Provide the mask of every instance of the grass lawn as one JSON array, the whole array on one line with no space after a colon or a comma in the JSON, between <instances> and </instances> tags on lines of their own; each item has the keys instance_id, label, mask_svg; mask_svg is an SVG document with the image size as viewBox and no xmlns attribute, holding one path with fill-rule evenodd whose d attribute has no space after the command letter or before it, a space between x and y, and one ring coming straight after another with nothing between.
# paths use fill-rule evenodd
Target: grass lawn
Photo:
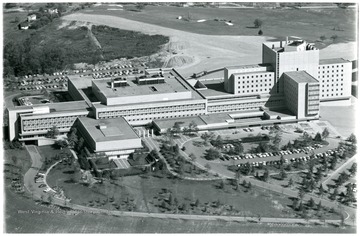
<instances>
[{"instance_id":1,"label":"grass lawn","mask_svg":"<svg viewBox=\"0 0 360 236\"><path fill-rule=\"evenodd\" d=\"M17 25L21 22L26 21L24 20L27 19L28 12L11 12L9 13L3 13L3 33L5 37L4 38L4 45L9 42L14 40L15 39L21 41L25 39L30 36L31 32L32 31L26 30L19 30ZM14 21L17 17L19 20L19 22Z\"/></svg>"},{"instance_id":2,"label":"grass lawn","mask_svg":"<svg viewBox=\"0 0 360 236\"><path fill-rule=\"evenodd\" d=\"M233 186L226 181L222 190L219 181L189 181L163 177L163 178L156 177L150 174L144 174L140 176L131 176L119 178L117 180L105 181L101 184L96 184L91 187L87 187L83 185L69 181L72 175L72 168L66 165L60 164L51 171L47 180L50 186L60 185L64 190L66 196L71 198L73 203L113 210L137 211L148 212L157 212L201 214L212 214L250 216L255 216L259 214L263 217L296 217L290 208L291 202L287 197L254 187L250 190L240 186L239 190L235 190ZM174 201L176 197L179 207L177 211L175 207L168 205L170 193ZM215 202L219 200L221 205L216 206ZM182 204L186 204L186 210L182 209ZM194 205L197 200L199 201L198 206Z\"/></svg>"},{"instance_id":3,"label":"grass lawn","mask_svg":"<svg viewBox=\"0 0 360 236\"><path fill-rule=\"evenodd\" d=\"M319 40L320 35L324 35L329 39L333 35L339 35L335 42L343 42L354 41L356 37L354 29L356 26L356 9L342 9L338 8L328 9L269 9L261 8L225 9L194 7L188 8L168 6L147 6L140 12L128 11L124 10L120 11L107 10L112 7L110 7L105 4L103 5L80 11L81 13L110 15L123 17L129 19L184 31L201 34L214 35L257 35L259 29L253 28L253 23L256 18L260 19L264 22L262 28L264 35L268 36L283 37L293 35L300 36L311 41ZM230 26L226 25L223 21L215 21L215 19L231 21L234 25ZM331 40L324 40L324 46L333 43ZM178 20L178 16L185 18L190 18L190 21ZM196 21L204 18L207 21L200 23ZM333 27L340 27L340 31L335 31Z\"/></svg>"},{"instance_id":4,"label":"grass lawn","mask_svg":"<svg viewBox=\"0 0 360 236\"><path fill-rule=\"evenodd\" d=\"M26 173L27 171L31 166L31 158L26 149L24 148L22 149L8 149L4 150L4 163L7 164L15 164L16 166L21 168L21 171L22 175ZM17 163L14 163L14 159L15 161Z\"/></svg>"},{"instance_id":5,"label":"grass lawn","mask_svg":"<svg viewBox=\"0 0 360 236\"><path fill-rule=\"evenodd\" d=\"M7 189L5 189L4 195L6 199L6 207L4 213L4 232L11 233L252 233L285 232L300 233L355 233L355 228L347 228L343 229L332 226L321 227L317 226L304 227L295 225L278 227L265 224L239 223L235 222L209 221L190 221L166 219L127 217L119 218L105 215L81 213L82 214L63 214L31 213L31 211L42 212L46 212L54 209L44 206L35 204L34 201L15 194ZM18 210L28 211L30 213L19 213Z\"/></svg>"}]
</instances>

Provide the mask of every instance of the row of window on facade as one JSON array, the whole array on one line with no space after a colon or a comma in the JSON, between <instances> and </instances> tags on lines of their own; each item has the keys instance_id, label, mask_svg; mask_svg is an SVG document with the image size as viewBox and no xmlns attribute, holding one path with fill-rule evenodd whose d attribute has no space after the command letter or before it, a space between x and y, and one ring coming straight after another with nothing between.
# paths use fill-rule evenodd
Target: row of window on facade
<instances>
[{"instance_id":1,"label":"row of window on facade","mask_svg":"<svg viewBox=\"0 0 360 236\"><path fill-rule=\"evenodd\" d=\"M330 71L318 71L319 74L324 73L325 75L325 73L329 74L330 72ZM335 72L333 69L331 72L334 73L335 73ZM339 71L340 70L336 70L336 73L338 73ZM341 69L340 72L342 72L343 72L343 69Z\"/></svg>"},{"instance_id":2,"label":"row of window on facade","mask_svg":"<svg viewBox=\"0 0 360 236\"><path fill-rule=\"evenodd\" d=\"M45 118L35 119L23 120L23 124L25 125L36 124L34 125L41 124L49 124L54 123L69 122L73 121L77 119L77 117L83 117L87 115L79 115L77 116L68 116L52 118Z\"/></svg>"},{"instance_id":3,"label":"row of window on facade","mask_svg":"<svg viewBox=\"0 0 360 236\"><path fill-rule=\"evenodd\" d=\"M339 77L340 75L342 78L343 75L344 74L338 75L340 74L336 74L335 76L333 75L335 74L331 75L331 77ZM322 78L326 78L330 78L330 76L328 75L325 77L325 75L323 75ZM343 77L342 79L341 77L341 81L343 81ZM317 78L321 79L320 76ZM338 80L337 79L337 81L338 81Z\"/></svg>"},{"instance_id":4,"label":"row of window on facade","mask_svg":"<svg viewBox=\"0 0 360 236\"><path fill-rule=\"evenodd\" d=\"M249 83L247 84L252 83L263 83L267 82L266 78L263 82L263 80L257 81L259 80L251 81L250 80L244 81L238 81L238 84L244 83L242 84ZM271 82L271 80L268 81ZM271 84L268 85L271 86ZM265 83L264 85L266 85Z\"/></svg>"},{"instance_id":5,"label":"row of window on facade","mask_svg":"<svg viewBox=\"0 0 360 236\"><path fill-rule=\"evenodd\" d=\"M130 118L126 116L117 115L101 117L99 116L100 119L111 118L123 117L128 121L137 121L148 120L159 119L170 118L183 117L196 116L200 115L204 115L206 113L196 113L192 114L184 114L164 116L158 116L148 117L134 118Z\"/></svg>"},{"instance_id":6,"label":"row of window on facade","mask_svg":"<svg viewBox=\"0 0 360 236\"><path fill-rule=\"evenodd\" d=\"M272 75L273 74L260 74L261 75L257 75L253 76L255 75L249 76L240 76L242 77L238 76L238 78L243 78L243 79L247 78L247 79L251 78L255 78L253 77L258 78L262 78L263 76L264 75L264 77L268 77L268 75L269 75L270 78ZM266 82L266 79L265 80Z\"/></svg>"},{"instance_id":7,"label":"row of window on facade","mask_svg":"<svg viewBox=\"0 0 360 236\"><path fill-rule=\"evenodd\" d=\"M201 103L203 104L182 105L178 106L173 106L157 107L153 108L135 109L128 110L110 111L107 112L121 112L125 114L136 114L144 112L152 112L167 111L180 110L185 111L185 109L191 110L198 109L203 109L205 108L205 104ZM104 113L103 111L102 113Z\"/></svg>"},{"instance_id":8,"label":"row of window on facade","mask_svg":"<svg viewBox=\"0 0 360 236\"><path fill-rule=\"evenodd\" d=\"M325 66L326 65L322 66L319 66L319 69L323 68L321 69L330 68L330 66L329 65ZM335 65L333 65L332 64L331 68L335 68L343 67L345 66L343 65L336 65L337 66L335 67Z\"/></svg>"},{"instance_id":9,"label":"row of window on facade","mask_svg":"<svg viewBox=\"0 0 360 236\"><path fill-rule=\"evenodd\" d=\"M172 112L189 112L201 110L205 110L203 109L192 109L190 110L183 110L169 111L155 112L139 113L131 114L132 116L143 115L163 114L166 114ZM99 117L108 116L122 116L131 115L128 113L126 113L122 111L117 111L113 112L99 112L98 115Z\"/></svg>"},{"instance_id":10,"label":"row of window on facade","mask_svg":"<svg viewBox=\"0 0 360 236\"><path fill-rule=\"evenodd\" d=\"M252 90L245 90L247 91L243 90L242 89L242 93L251 93L249 92L253 93L256 92L254 93L258 92L262 92L262 89L257 90L259 89L254 90L256 91ZM270 89L264 89L264 92L270 91ZM238 93L241 93L241 91L238 91Z\"/></svg>"},{"instance_id":11,"label":"row of window on facade","mask_svg":"<svg viewBox=\"0 0 360 236\"><path fill-rule=\"evenodd\" d=\"M325 85L324 83L322 86L323 87L337 87L339 86L339 84L335 84L331 83L333 84L326 84L326 86ZM343 86L342 82L341 85L342 86Z\"/></svg>"},{"instance_id":12,"label":"row of window on facade","mask_svg":"<svg viewBox=\"0 0 360 236\"><path fill-rule=\"evenodd\" d=\"M325 96L326 95L327 98L328 97L339 96L339 94L337 93L335 94L327 94L322 94L322 97L325 97ZM342 93L340 93L340 95L341 96L344 94Z\"/></svg>"}]
</instances>

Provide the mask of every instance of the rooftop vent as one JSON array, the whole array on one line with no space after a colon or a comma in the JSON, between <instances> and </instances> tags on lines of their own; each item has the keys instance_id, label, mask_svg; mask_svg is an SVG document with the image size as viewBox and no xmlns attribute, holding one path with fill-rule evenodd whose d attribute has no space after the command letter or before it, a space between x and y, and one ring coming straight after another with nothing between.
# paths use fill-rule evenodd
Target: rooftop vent
<instances>
[{"instance_id":1,"label":"rooftop vent","mask_svg":"<svg viewBox=\"0 0 360 236\"><path fill-rule=\"evenodd\" d=\"M103 130L107 128L106 124L102 123L101 122L98 126L100 130Z\"/></svg>"}]
</instances>

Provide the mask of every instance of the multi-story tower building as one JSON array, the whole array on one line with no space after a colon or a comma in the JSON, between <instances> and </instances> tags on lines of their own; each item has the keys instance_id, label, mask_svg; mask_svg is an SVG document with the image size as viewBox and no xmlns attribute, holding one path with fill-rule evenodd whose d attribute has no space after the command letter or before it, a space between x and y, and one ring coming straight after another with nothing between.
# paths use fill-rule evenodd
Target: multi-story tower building
<instances>
[{"instance_id":1,"label":"multi-story tower building","mask_svg":"<svg viewBox=\"0 0 360 236\"><path fill-rule=\"evenodd\" d=\"M333 59L328 59L320 60L318 71L318 79L321 85L320 90L320 101L348 100L350 99L351 95L351 80L352 66L350 61L345 60L341 58L337 58Z\"/></svg>"},{"instance_id":2,"label":"multi-story tower building","mask_svg":"<svg viewBox=\"0 0 360 236\"><path fill-rule=\"evenodd\" d=\"M292 72L285 72L283 75L286 81L284 85L284 91L286 104L289 110L293 113L297 115L297 119L302 119L310 117L314 118L319 116L319 82L314 78L304 71L296 71Z\"/></svg>"},{"instance_id":3,"label":"multi-story tower building","mask_svg":"<svg viewBox=\"0 0 360 236\"><path fill-rule=\"evenodd\" d=\"M271 64L274 69L275 77L273 93L283 93L284 83L282 76L284 72L299 71L305 71L309 74L315 78L317 78L318 74L319 56L319 50L312 45L303 40L299 40L289 41L287 37L286 41L270 42L263 43L263 48L262 63Z\"/></svg>"}]
</instances>

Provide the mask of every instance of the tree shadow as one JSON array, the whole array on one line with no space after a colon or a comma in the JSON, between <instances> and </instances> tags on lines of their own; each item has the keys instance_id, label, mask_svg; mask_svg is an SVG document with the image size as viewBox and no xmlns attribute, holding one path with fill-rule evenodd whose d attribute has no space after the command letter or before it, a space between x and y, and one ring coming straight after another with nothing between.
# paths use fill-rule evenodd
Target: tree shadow
<instances>
[{"instance_id":1,"label":"tree shadow","mask_svg":"<svg viewBox=\"0 0 360 236\"><path fill-rule=\"evenodd\" d=\"M63 171L64 174L73 174L76 172L73 170L66 170L68 171Z\"/></svg>"},{"instance_id":2,"label":"tree shadow","mask_svg":"<svg viewBox=\"0 0 360 236\"><path fill-rule=\"evenodd\" d=\"M246 28L253 29L261 29L259 27L251 26L246 26Z\"/></svg>"}]
</instances>

